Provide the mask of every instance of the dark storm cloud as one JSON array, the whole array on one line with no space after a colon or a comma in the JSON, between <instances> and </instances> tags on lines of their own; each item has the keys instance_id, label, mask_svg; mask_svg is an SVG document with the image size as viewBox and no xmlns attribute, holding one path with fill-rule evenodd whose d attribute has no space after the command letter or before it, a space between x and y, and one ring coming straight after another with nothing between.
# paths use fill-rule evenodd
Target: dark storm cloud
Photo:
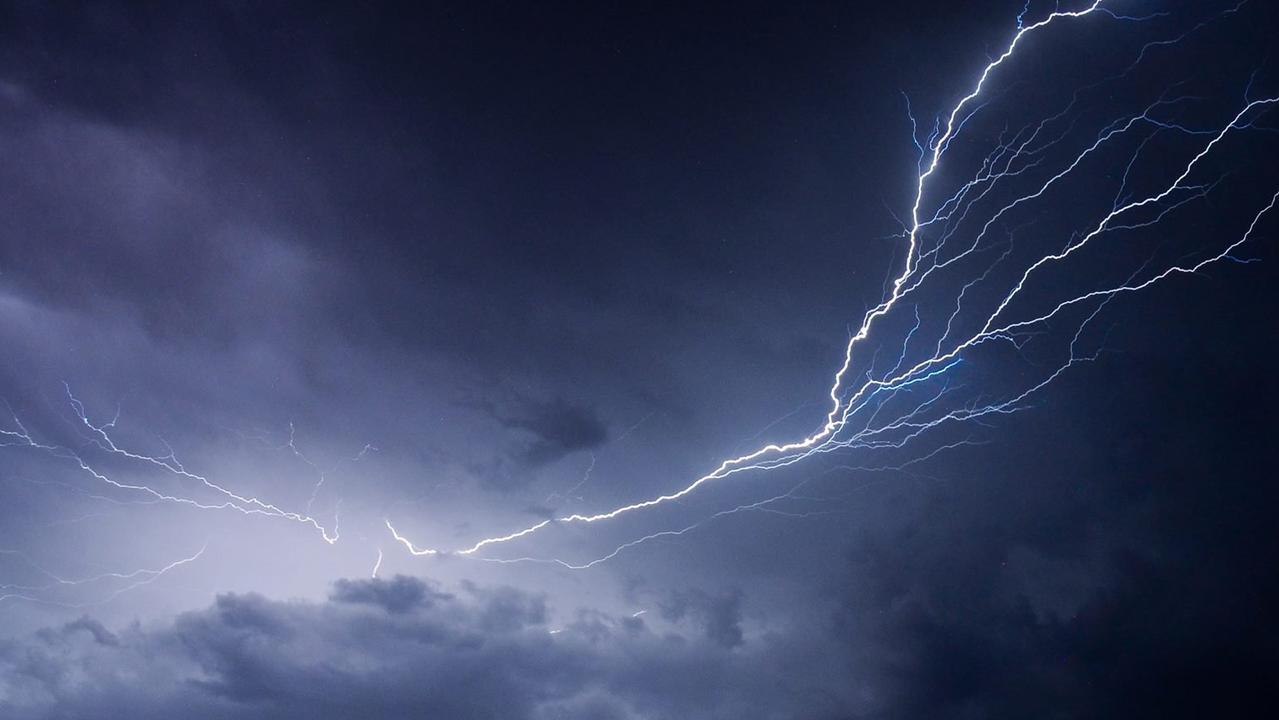
<instances>
[{"instance_id":1,"label":"dark storm cloud","mask_svg":"<svg viewBox=\"0 0 1279 720\"><path fill-rule=\"evenodd\" d=\"M827 242L832 228L853 226L842 187L833 211L817 218L807 197L757 230L741 216L749 196L701 174L704 157L670 163L646 144L689 145L685 127L643 102L609 100L609 87L637 70L624 53L602 68L595 61L615 20L609 12L584 14L572 33L590 42L548 43L525 27L550 28L541 12L433 6L407 14L299 4L265 8L102 5L71 18L52 5L22 4L5 9L0 57L0 182L6 187L0 237L0 340L23 351L0 371L1 393L30 413L69 380L100 408L141 387L177 427L189 426L175 406L209 418L223 409L226 425L297 419L302 432L329 421L358 436L377 423L384 446L419 418L387 418L389 408L428 413L442 425L471 429L403 386L418 383L500 403L517 388L544 400L508 409L509 446L460 449L454 438L428 438L490 487L525 488L531 471L606 442L610 426L662 409L680 423L694 423L699 393L745 394L708 377L744 348L761 348L733 378L746 385L764 366L806 377L837 356L837 347L813 346L814 328L791 321L760 331L767 318L813 318L751 293L755 278L780 272L763 254L738 250L779 234L821 256L859 251ZM670 80L720 88L714 75L691 78L663 49L638 36L627 45ZM820 261L803 283L838 298L847 280L837 264ZM716 112L691 115L699 138L727 153L738 145L723 138ZM732 157L717 159L747 186L772 184L770 173L741 177ZM634 82L639 98L661 99L667 89ZM539 61L494 64L501 52L530 55ZM790 148L791 136L760 126L760 135ZM740 81L730 91L737 107L753 102ZM680 42L680 54L697 54L702 43L691 36ZM659 213L652 191L672 201ZM180 445L182 430L163 428Z\"/></svg>"},{"instance_id":2,"label":"dark storm cloud","mask_svg":"<svg viewBox=\"0 0 1279 720\"><path fill-rule=\"evenodd\" d=\"M1044 419L1030 418L1007 430L999 452L1005 467L986 471L987 479L938 485L906 526L855 542L833 623L852 651L872 663L883 706L875 717L906 719L949 717L1187 718L1248 714L1279 680L1279 634L1267 616L1279 603L1279 578L1272 569L1279 554L1272 531L1276 488L1250 469L1276 466L1276 451L1253 446L1257 433L1271 424L1267 402L1241 408L1231 399L1241 392L1279 398L1279 387L1265 366L1265 337L1229 338L1229 329L1220 326L1199 336L1205 350L1233 343L1241 352L1235 374L1222 374L1220 357L1195 353L1172 367L1149 355L1121 363L1132 374L1145 374L1145 384L1059 398L1055 422L1077 417L1089 429L1067 438L1046 435ZM1243 295L1245 313L1258 323L1265 307L1254 290ZM1039 454L1061 458L1057 472L1035 474ZM1107 375L1101 368L1080 381L1093 383ZM1172 332L1170 318L1150 332ZM1126 313L1125 324L1150 321Z\"/></svg>"},{"instance_id":3,"label":"dark storm cloud","mask_svg":"<svg viewBox=\"0 0 1279 720\"><path fill-rule=\"evenodd\" d=\"M637 621L621 622L595 612L552 635L538 598L509 588L466 587L462 596L445 595L421 580L399 577L388 580L343 580L327 603L277 602L254 595L223 595L209 608L180 615L173 623L155 627L131 626L110 643L93 640L106 632L86 620L0 645L0 706L10 718L70 717L86 712L97 718L182 717L313 718L385 717L552 718L741 718L779 710L774 682L762 681L774 671L763 661L770 656L810 666L785 646L762 642L729 650L719 643L655 633Z\"/></svg>"},{"instance_id":4,"label":"dark storm cloud","mask_svg":"<svg viewBox=\"0 0 1279 720\"><path fill-rule=\"evenodd\" d=\"M327 583L334 553L371 563L384 512L465 533L459 547L508 526L488 516L495 496L526 509L547 495L536 481L617 440L641 416L654 434L595 470L601 496L633 500L681 486L780 415L824 395L850 317L882 288L893 244L867 240L895 230L884 204L903 211L915 162L898 91L923 89L917 107L943 108L988 48L1005 41L1021 2L922 8L913 4L775 5L771 10L516 6L439 3L416 8L297 4L13 5L0 14L0 390L45 437L81 447L85 436L59 394L66 378L104 420L124 397L123 426L163 453L155 438L219 459L209 424L298 423L301 447L348 458L368 439L385 450L331 476L324 492L344 491L343 539L323 561L255 525L224 526ZM991 433L990 444L887 475L845 515L762 521L746 513L635 551L583 575L509 574L523 589L459 581L444 588L412 577L336 581L326 601L287 601L290 577L265 594L211 594L263 580L242 557L201 559L206 595L179 596L177 575L124 596L112 606L137 625L84 617L24 633L0 604L0 715L17 720L188 718L667 718L931 720L948 717L1208 717L1239 714L1278 685L1275 406L1273 310L1279 257L1259 243L1265 262L1221 272L1104 316L1116 325L1102 363ZM98 547L122 547L111 567L136 567L136 546L174 546L169 508L150 508L121 535L92 535ZM236 485L302 508L315 477L289 487L255 456L224 473ZM624 602L651 609L642 615L554 605L538 587L608 605L612 570L646 576ZM820 459L765 477L743 474L675 510L694 516L737 491L828 470ZM92 522L29 536L26 546L81 559ZM12 483L0 488L0 546L28 519ZM612 547L604 524L542 536ZM638 512L622 521L619 537L677 526ZM30 514L65 523L70 500L52 491ZM1263 51L1226 58L1241 86ZM496 492L439 504L458 485L476 482ZM26 456L3 455L2 480L28 469ZM1244 32L1221 24L1214 56ZM830 473L832 482L864 483L857 473Z\"/></svg>"},{"instance_id":5,"label":"dark storm cloud","mask_svg":"<svg viewBox=\"0 0 1279 720\"><path fill-rule=\"evenodd\" d=\"M25 209L1 246L11 279L60 302L92 302L98 289L128 297L158 329L200 337L229 334L260 323L277 298L219 291L221 265L256 256L253 245L225 247L228 238L256 231L291 244L324 267L343 267L345 283L306 296L313 310L300 321L364 346L389 344L417 355L438 353L499 378L514 369L543 378L628 380L634 392L668 404L686 403L664 353L682 334L720 342L718 326L741 323L735 299L718 292L727 279L735 295L753 287L723 271L772 276L782 271L761 254L739 252L726 236L757 245L760 232L743 218L748 195L703 177L702 156L671 164L645 147L654 142L681 149L694 140L658 104L669 89L646 81L629 83L637 99L613 99L611 89L638 66L609 45L611 12L581 13L574 42L546 44L553 18L531 10L425 6L406 13L287 3L271 8L103 5L71 19L51 5L27 4L8 9L0 77L28 106L28 122L45 143L22 138L4 179ZM683 83L729 92L736 106L752 106L758 72L726 89L716 74L688 75L686 65L638 30L629 48L684 95ZM820 255L831 253L830 228L851 224L840 213L818 217L808 200L782 218L767 212L768 227ZM710 148L731 148L716 114L703 108L684 116ZM90 147L42 127L53 118L72 118L91 128ZM840 263L817 263L835 297L844 290ZM768 172L739 178L748 186L772 183ZM700 53L701 42L685 38L678 54ZM649 28L661 21L640 11L630 20ZM496 60L503 52L540 60L509 63ZM844 199L849 190L832 185L819 190ZM742 331L727 327L722 334L736 346ZM48 174L54 182L47 191L31 180ZM52 252L29 252L34 235ZM770 76L770 85L783 91L790 81ZM653 191L670 199L662 205L645 198ZM158 156L169 161L156 172L148 162ZM228 319L225 309L257 309ZM72 267L53 271L69 253ZM738 159L720 159L735 174ZM787 344L769 332L768 345ZM197 317L175 322L175 311ZM798 342L814 342L806 327Z\"/></svg>"},{"instance_id":6,"label":"dark storm cloud","mask_svg":"<svg viewBox=\"0 0 1279 720\"><path fill-rule=\"evenodd\" d=\"M377 581L371 582L342 579L336 582L330 599L335 602L355 604L366 604L381 607L389 613L403 613L439 600L451 600L450 595L434 591L424 583L402 575L398 575L387 581Z\"/></svg>"},{"instance_id":7,"label":"dark storm cloud","mask_svg":"<svg viewBox=\"0 0 1279 720\"><path fill-rule=\"evenodd\" d=\"M25 412L43 412L40 396L57 394L64 379L96 408L97 392L105 389L114 404L137 389L171 397L217 397L244 409L261 405L257 398L230 389L255 387L298 396L332 384L332 363L307 350L331 335L332 317L352 286L346 273L265 214L251 208L252 182L227 182L227 167L202 143L145 128L113 125L52 105L28 89L15 86L0 102L0 149L9 160L0 167L0 181L6 188L0 255L0 336L14 351L0 374L4 396ZM127 380L89 384L92 376Z\"/></svg>"},{"instance_id":8,"label":"dark storm cloud","mask_svg":"<svg viewBox=\"0 0 1279 720\"><path fill-rule=\"evenodd\" d=\"M65 624L56 634L68 635L78 631L82 631L88 633L96 643L106 646L115 647L119 645L118 637L105 628L101 623L89 617L85 616L77 620ZM52 631L45 630L42 634L46 637L50 637Z\"/></svg>"},{"instance_id":9,"label":"dark storm cloud","mask_svg":"<svg viewBox=\"0 0 1279 720\"><path fill-rule=\"evenodd\" d=\"M742 644L743 636L741 625L741 606L742 594L740 589L712 595L700 590L675 591L660 605L663 618L679 621L691 616L695 618L702 627L706 639L727 648Z\"/></svg>"},{"instance_id":10,"label":"dark storm cloud","mask_svg":"<svg viewBox=\"0 0 1279 720\"><path fill-rule=\"evenodd\" d=\"M609 428L595 407L576 403L563 398L539 399L519 396L501 401L479 399L458 403L459 407L477 410L502 430L494 436L494 445L501 449L498 453L489 452L469 464L469 469L489 487L508 492L526 487L537 479L536 471L575 453L597 449L609 442ZM546 514L550 510L535 504L529 510L536 514Z\"/></svg>"},{"instance_id":11,"label":"dark storm cloud","mask_svg":"<svg viewBox=\"0 0 1279 720\"><path fill-rule=\"evenodd\" d=\"M1032 596L1044 588L1009 577L1025 562L1026 536L1013 531L1003 537L988 537L939 553L932 532L907 539L873 560L856 563L859 585L848 592L853 597L840 624L857 653L873 658L883 705L875 717L919 720L944 716L1011 717L1031 716L1115 718L1145 717L1186 718L1245 710L1279 678L1274 634L1257 614L1259 607L1273 607L1279 596L1269 570L1253 563L1240 574L1150 556L1149 552L1106 547L1090 573L1093 589L1081 600L1067 601L1068 615L1047 611ZM1092 572L1112 577L1100 583Z\"/></svg>"},{"instance_id":12,"label":"dark storm cloud","mask_svg":"<svg viewBox=\"0 0 1279 720\"><path fill-rule=\"evenodd\" d=\"M525 465L534 467L556 461L570 453L600 447L608 438L608 429L593 409L577 406L562 400L555 400L544 402L527 400L520 403L507 414L498 413L497 418L505 428L526 432L531 439L518 453L518 459Z\"/></svg>"}]
</instances>

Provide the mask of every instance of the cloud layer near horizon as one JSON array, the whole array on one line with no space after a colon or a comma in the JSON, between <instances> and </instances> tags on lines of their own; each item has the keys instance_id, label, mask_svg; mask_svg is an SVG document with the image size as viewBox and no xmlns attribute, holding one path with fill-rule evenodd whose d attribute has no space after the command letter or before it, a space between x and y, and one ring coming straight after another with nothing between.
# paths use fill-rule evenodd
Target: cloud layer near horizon
<instances>
[{"instance_id":1,"label":"cloud layer near horizon","mask_svg":"<svg viewBox=\"0 0 1279 720\"><path fill-rule=\"evenodd\" d=\"M85 717L108 718L163 717L316 718L490 718L763 717L809 701L778 689L778 682L794 682L793 667L774 667L767 657L784 658L786 642L765 637L742 649L720 638L736 621L735 610L684 600L684 608L705 619L687 633L654 631L640 618L617 618L585 611L564 628L550 628L543 598L507 587L481 588L465 582L459 594L448 594L421 580L398 575L389 580L339 580L327 602L274 601L255 594L219 596L210 607L181 614L171 623L112 631L87 617L0 646L0 707L9 718Z\"/></svg>"}]
</instances>

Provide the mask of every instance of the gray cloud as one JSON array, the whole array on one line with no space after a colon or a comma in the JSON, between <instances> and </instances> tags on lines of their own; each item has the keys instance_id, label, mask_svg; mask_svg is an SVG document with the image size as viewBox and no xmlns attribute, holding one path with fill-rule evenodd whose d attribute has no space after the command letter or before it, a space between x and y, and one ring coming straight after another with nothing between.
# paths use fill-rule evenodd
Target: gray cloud
<instances>
[{"instance_id":1,"label":"gray cloud","mask_svg":"<svg viewBox=\"0 0 1279 720\"><path fill-rule=\"evenodd\" d=\"M726 648L734 647L743 643L743 634L741 626L741 608L742 594L740 589L716 594L709 594L700 590L674 591L661 606L662 615L667 619L679 621L692 616L701 626L707 639Z\"/></svg>"},{"instance_id":2,"label":"gray cloud","mask_svg":"<svg viewBox=\"0 0 1279 720\"><path fill-rule=\"evenodd\" d=\"M176 453L192 470L285 507L341 518L343 541L331 548L307 528L256 516L115 503L139 498L98 484L64 459L7 447L0 456L0 547L21 549L66 577L160 565L214 537L200 562L120 597L91 616L8 600L0 608L0 716L22 720L201 718L772 718L1235 717L1279 686L1273 442L1275 294L1274 244L1256 244L1265 261L1107 309L1108 352L972 447L868 479L855 452L714 483L686 501L601 524L567 524L488 552L591 559L646 533L670 530L817 475L794 515L742 513L642 545L587 573L392 555L385 517L423 544L458 547L557 513L543 500L582 481L587 452L610 442L572 511L602 509L668 492L758 442L803 436L818 424L847 326L902 260L887 205L907 211L915 162L898 90L908 86L917 108L942 108L981 57L973 42L1010 28L1009 2L987 16L974 8L795 4L769 13L525 8L432 2L411 10L289 4L98 4L73 14L56 4L22 2L0 12L0 392L40 438L100 456L60 394L67 379L99 422L123 406L119 431L133 449ZM1247 3L1252 20L1216 24L1162 73L1222 78L1230 105L1274 42L1274 4ZM977 121L1013 106L1037 120L1060 109L1025 99L1013 78ZM447 586L401 576L324 582L367 570L377 551L392 571L430 567ZM105 459L111 473L203 494L197 484ZM1103 23L1139 43L1161 36L1172 16L1148 23ZM1264 149L1250 154L1269 174L1234 173L1240 186L1272 187ZM1176 232L1234 231L1191 213ZM15 559L1 583L47 580ZM1101 95L1086 95L1087 113L1129 112ZM644 578L623 599L612 596L615 573ZM1194 66L1226 47L1239 51L1207 75ZM292 420L309 464L280 445ZM1043 241L1056 244L1078 227L1044 222ZM1143 261L1145 251L1120 241L1101 248ZM106 592L93 583L66 592L90 603ZM1109 206L1100 184L1071 198ZM995 129L972 123L955 151ZM624 444L622 427L659 412ZM472 571L519 589L459 580ZM896 351L865 346L877 369ZM1001 370L981 371L997 394ZM381 450L350 463L366 441ZM1274 83L1264 66L1254 89Z\"/></svg>"},{"instance_id":3,"label":"gray cloud","mask_svg":"<svg viewBox=\"0 0 1279 720\"><path fill-rule=\"evenodd\" d=\"M428 605L440 600L449 600L453 596L434 591L425 584L409 577L398 575L389 580L359 581L340 579L335 583L330 599L337 603L365 604L380 607L392 614L403 613Z\"/></svg>"},{"instance_id":4,"label":"gray cloud","mask_svg":"<svg viewBox=\"0 0 1279 720\"><path fill-rule=\"evenodd\" d=\"M599 448L609 441L609 428L595 407L573 402L562 397L543 399L521 396L515 396L502 401L481 398L457 403L461 407L476 409L505 432L498 437L498 452L487 446L483 455L469 463L469 469L488 486L505 491L522 488L536 479L535 471L552 464L574 453ZM534 513L545 513L546 509L534 508Z\"/></svg>"},{"instance_id":5,"label":"gray cloud","mask_svg":"<svg viewBox=\"0 0 1279 720\"><path fill-rule=\"evenodd\" d=\"M641 621L588 612L552 635L541 598L509 588L464 584L461 595L449 595L420 580L399 576L389 580L341 580L326 603L272 601L257 595L221 595L210 608L181 614L170 624L128 627L114 636L88 618L0 645L0 709L8 718L99 717L284 718L304 716L321 720L352 717L585 718L612 717L685 718L771 717L799 699L770 687L761 676L771 671L764 657L788 657L786 646L734 642L653 632Z\"/></svg>"},{"instance_id":6,"label":"gray cloud","mask_svg":"<svg viewBox=\"0 0 1279 720\"><path fill-rule=\"evenodd\" d=\"M556 461L570 453L600 447L608 438L608 429L593 409L576 405L563 400L539 401L525 400L509 413L499 414L498 419L506 428L526 432L531 437L516 456L523 464L534 467Z\"/></svg>"}]
</instances>

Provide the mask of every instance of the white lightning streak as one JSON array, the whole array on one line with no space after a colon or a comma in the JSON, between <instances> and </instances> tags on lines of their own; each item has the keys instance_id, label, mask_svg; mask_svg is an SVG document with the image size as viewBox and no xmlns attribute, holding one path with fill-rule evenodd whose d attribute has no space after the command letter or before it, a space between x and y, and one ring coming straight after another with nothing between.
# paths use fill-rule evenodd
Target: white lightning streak
<instances>
[{"instance_id":1,"label":"white lightning streak","mask_svg":"<svg viewBox=\"0 0 1279 720\"><path fill-rule=\"evenodd\" d=\"M924 146L916 142L921 154L908 227L904 227L905 261L879 305L869 310L846 342L843 360L828 393L832 405L823 425L811 435L790 443L771 443L721 462L716 468L678 490L595 514L574 513L548 520L505 535L486 538L453 554L472 555L483 548L527 537L551 524L594 523L686 498L707 483L744 471L785 467L812 456L850 448L898 449L925 432L947 424L1014 412L1068 368L1096 357L1075 352L1082 332L1110 297L1139 290L1177 273L1192 273L1224 258L1251 238L1259 220L1274 208L1275 199L1259 210L1245 232L1223 251L1192 265L1173 265L1144 280L1088 292L1060 301L1054 308L1031 319L1011 322L1002 318L1040 268L1063 261L1104 234L1152 226L1183 205L1206 196L1217 183L1188 184L1191 174L1230 132L1252 127L1247 118L1279 102L1279 96L1247 101L1228 123L1216 130L1197 130L1155 118L1155 114L1190 98L1162 97L1139 114L1110 123L1060 171L995 210L982 224L971 246L943 260L939 252L979 200L986 199L997 184L1042 165L1044 152L1065 137L1067 130L1033 148L1047 128L1073 108L1080 95L1078 90L1064 110L1001 141L972 179L927 216L924 211L925 196L946 152L966 124L988 102L978 103L993 73L1014 56L1024 37L1061 20L1080 18L1096 12L1118 20L1142 21L1166 14L1156 13L1141 17L1122 16L1104 9L1097 0L1076 11L1057 10L1029 25L1019 15L1017 29L1003 51L985 65L971 89L941 118ZM1085 233L1072 237L1061 250L1043 255L1029 264L977 331L952 339L969 289L987 281L993 269L1011 255L1012 244L987 270L962 286L931 356L902 370L908 348L920 324L917 304L915 324L906 335L896 365L880 378L873 375L874 360L863 381L853 388L849 378L858 346L870 336L873 326L934 274L976 253L998 221L1017 208L1040 199L1102 148L1141 127L1177 131L1190 136L1212 136L1181 168L1175 179L1157 191L1136 199L1123 198L1131 171L1150 138L1143 140L1127 164L1114 206ZM940 376L958 363L962 352L990 342L1007 342L1019 351L1036 330L1063 311L1089 301L1101 301L1077 327L1067 360L1041 381L1004 401L975 400L963 407L936 415L934 410L949 388L884 421L879 418L886 405L909 392L908 387ZM685 528L654 533L623 544L608 555L584 564L534 558L477 558L492 562L549 562L571 569L587 569L639 544L655 539L681 535L712 519L741 511L764 508L785 495L728 509ZM1201 23L1174 40L1147 43L1121 76L1133 70L1153 48L1178 42L1205 25ZM920 233L934 223L947 224L933 248L924 251ZM1119 223L1119 219L1147 206L1160 208L1154 219ZM445 554L449 551L419 548L392 529L395 538L416 555ZM865 410L870 411L855 429L850 423ZM1243 3L1217 16L1238 12Z\"/></svg>"},{"instance_id":2,"label":"white lightning streak","mask_svg":"<svg viewBox=\"0 0 1279 720\"><path fill-rule=\"evenodd\" d=\"M152 456L130 450L119 446L109 431L114 428L119 418L118 414L108 423L96 425L90 420L83 403L72 394L69 384L63 383L69 403L80 423L89 430L89 443L104 453L152 466L177 477L196 481L225 499L215 503L205 502L189 497L165 493L146 485L119 481L98 470L80 454L70 449L37 441L15 413L10 411L14 425L12 430L0 428L0 446L25 447L46 452L70 460L95 479L118 489L143 493L160 502L168 502L204 510L232 510L249 515L262 515L282 518L313 527L328 544L335 544L339 538L336 522L331 530L310 515L282 509L255 496L247 496L236 493L202 475L187 470L170 447L166 456ZM367 446L359 457L372 448Z\"/></svg>"},{"instance_id":3,"label":"white lightning streak","mask_svg":"<svg viewBox=\"0 0 1279 720\"><path fill-rule=\"evenodd\" d=\"M109 572L79 579L67 579L59 577L42 568L36 568L55 581L41 586L0 585L0 594L0 602L11 599L75 609L81 609L104 604L131 590L154 582L172 570L195 561L202 556L207 549L207 542L195 554L172 562L158 569L140 569L128 572ZM131 582L113 591L105 597L88 603L69 603L35 595L30 593L52 590L61 587L74 587L103 582L110 580L127 580Z\"/></svg>"}]
</instances>

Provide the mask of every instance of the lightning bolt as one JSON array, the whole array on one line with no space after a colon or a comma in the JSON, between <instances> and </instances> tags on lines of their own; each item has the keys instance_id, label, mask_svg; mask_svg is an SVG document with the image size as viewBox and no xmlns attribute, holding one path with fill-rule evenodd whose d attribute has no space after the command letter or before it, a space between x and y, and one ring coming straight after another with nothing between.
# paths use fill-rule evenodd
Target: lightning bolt
<instances>
[{"instance_id":1,"label":"lightning bolt","mask_svg":"<svg viewBox=\"0 0 1279 720\"><path fill-rule=\"evenodd\" d=\"M768 443L719 463L714 469L674 491L592 514L576 513L559 516L452 551L419 546L385 523L395 539L415 555L476 555L480 550L523 539L554 525L599 523L685 499L709 484L743 472L775 469L839 450L895 450L938 428L1014 413L1032 404L1033 397L1071 367L1095 360L1099 353L1080 350L1082 334L1112 298L1144 289L1177 274L1192 274L1218 261L1235 259L1232 253L1251 240L1260 221L1274 208L1279 192L1257 210L1244 231L1224 249L1194 262L1175 262L1142 276L1156 260L1153 256L1123 282L1061 298L1027 319L1008 319L1035 277L1081 253L1105 235L1151 227L1189 203L1206 198L1218 182L1192 182L1190 178L1229 135L1255 127L1256 118L1279 102L1279 97L1248 98L1226 124L1199 129L1162 118L1164 114L1195 98L1165 95L1137 114L1110 122L1060 170L992 210L967 246L946 254L958 230L972 223L970 214L1010 182L1030 175L1048 162L1047 153L1066 139L1074 122L1061 131L1050 130L1076 106L1080 90L1061 111L1000 140L972 178L930 211L926 209L945 157L965 127L987 104L981 100L997 72L1014 57L1030 36L1095 15L1126 22L1144 22L1167 14L1117 15L1097 0L1076 10L1056 10L1036 22L1028 22L1029 2L1017 19L1017 29L1001 52L983 67L972 86L937 122L924 143L912 135L920 155L909 219L903 228L905 263L885 288L884 300L867 311L845 344L843 358L828 392L830 407L823 424L814 432L795 441ZM875 373L875 356L856 381L852 370L874 328L935 277L989 250L988 237L1005 216L1041 200L1118 142L1143 130L1151 130L1128 159L1113 205L1056 251L1039 255L1014 274L1016 279L991 309L968 331L969 290L987 284L996 268L1006 265L1014 255L1011 232L1006 248L985 270L963 283L945 317L944 327L925 358L908 363L906 355L923 323L916 303L913 321L891 370ZM1068 345L1068 356L1043 378L1006 399L975 399L948 408L958 388L946 380L969 352L986 345L1005 344L1020 352L1054 320L1070 322L1065 316L1078 307L1085 310ZM1161 132L1206 139L1170 180L1151 192L1133 194L1129 176L1153 137ZM539 562L576 570L590 568L642 543L686 534L714 519L764 509L793 496L793 492L739 505L682 528L643 535L588 563L531 557L475 559L498 563ZM1173 38L1144 44L1125 70L1085 89L1128 75L1160 48L1174 46L1209 23L1238 12L1243 2ZM969 441L960 441L896 466L900 468ZM1150 217L1139 216L1146 208L1157 211ZM912 129L920 127L911 113Z\"/></svg>"},{"instance_id":2,"label":"lightning bolt","mask_svg":"<svg viewBox=\"0 0 1279 720\"><path fill-rule=\"evenodd\" d=\"M195 561L201 557L209 546L206 542L197 552L156 569L141 569L125 572L108 572L77 579L69 579L61 577L32 562L25 554L10 550L0 550L0 554L11 554L20 556L39 573L50 579L50 582L40 585L0 584L0 604L11 599L74 609L82 609L104 604L129 591L154 582L171 571ZM105 596L91 602L73 603L58 600L46 595L52 591L102 583L110 581L127 581Z\"/></svg>"},{"instance_id":3,"label":"lightning bolt","mask_svg":"<svg viewBox=\"0 0 1279 720\"><path fill-rule=\"evenodd\" d=\"M339 539L336 515L331 528L307 513L285 510L255 496L238 494L203 475L188 470L177 457L175 451L166 445L166 455L151 455L126 448L118 444L111 432L120 418L118 414L108 423L96 424L90 419L84 405L73 393L69 385L63 383L69 405L82 428L86 430L87 444L101 453L135 462L182 480L194 481L213 493L221 501L207 502L184 495L169 494L148 485L115 480L87 460L85 454L65 447L38 441L10 408L12 428L0 428L0 447L23 447L48 453L68 460L96 480L114 488L142 494L155 502L173 503L203 510L229 510L249 515L261 515L280 518L309 526L318 531L325 542L333 545ZM312 467L318 467L299 452L293 442L291 428L290 441L285 446ZM375 448L367 445L355 459L359 459ZM322 472L316 492L324 477Z\"/></svg>"},{"instance_id":4,"label":"lightning bolt","mask_svg":"<svg viewBox=\"0 0 1279 720\"><path fill-rule=\"evenodd\" d=\"M815 429L795 440L768 442L718 463L708 472L669 492L593 513L562 514L452 550L414 542L387 518L383 522L394 541L414 556L461 556L489 563L541 563L574 570L593 568L645 543L686 536L718 519L760 513L802 518L831 512L804 508L803 502L826 502L831 498L798 494L814 477L765 499L738 504L681 527L643 534L587 562L529 556L493 557L486 553L561 525L591 525L677 503L715 483L742 473L783 469L809 459L841 452L892 453L911 447L905 459L837 465L825 471L904 472L942 452L980 443L971 437L939 444L929 452L917 452L912 444L927 435L1016 413L1034 405L1040 392L1073 367L1096 360L1103 348L1085 336L1109 302L1179 275L1193 274L1219 261L1243 262L1236 255L1279 201L1279 191L1260 204L1235 238L1190 259L1162 262L1157 251L1122 280L1095 278L1097 285L1058 292L1041 278L1096 248L1106 237L1153 228L1217 191L1223 178L1197 178L1228 139L1247 131L1274 131L1259 125L1259 118L1279 104L1279 96L1252 97L1253 76L1237 109L1219 123L1199 125L1177 120L1178 110L1199 99L1171 88L1137 112L1089 129L1063 160L1053 153L1074 141L1075 112L1084 93L1126 76L1211 23L1240 12L1244 1L1171 37L1143 44L1121 72L1076 90L1063 107L1018 129L1005 129L971 172L953 172L968 158L959 151L996 98L990 87L1035 35L1090 22L1142 23L1168 15L1161 12L1138 16L1115 13L1097 0L1074 10L1058 9L1032 22L1029 1L1016 17L1016 29L1000 51L989 59L956 102L922 129L906 97L914 148L910 211L898 220L901 261L892 261L880 299L849 332L823 405L829 407ZM358 462L378 449L367 443L358 454L330 466L317 463L299 448L292 422L284 449L317 474L303 510L290 510L187 469L167 444L163 454L145 453L118 440L119 407L109 422L92 421L85 406L65 384L66 398L84 443L76 449L47 442L33 434L11 408L9 426L0 428L0 447L41 452L64 461L110 490L128 494L129 500L93 495L112 503L163 504L273 518L305 526L330 546L338 541L341 501L334 503L332 521L317 519L312 511L328 480L343 464ZM1047 251L1034 245L1034 219L1009 227L1019 212L1035 208L1113 153L1136 143L1113 171L1118 188L1103 210L1092 209ZM1038 375L995 397L965 375L985 348L1008 350L1038 369L1030 356L1062 329L1061 346ZM0 598L38 601L59 588L117 581L125 592L202 556L202 551L161 568L67 580L39 568L48 584L0 586ZM1186 159L1164 158L1175 170L1155 187L1138 191L1141 163L1158 137L1182 138L1195 149ZM181 491L110 475L100 458L162 474ZM590 480L598 459L593 453L588 468L565 496L572 496ZM371 576L376 578L383 564L383 549L379 545ZM965 178L952 187L947 173ZM929 301L944 299L935 315ZM983 296L998 284L993 301ZM897 349L880 356L899 337Z\"/></svg>"},{"instance_id":5,"label":"lightning bolt","mask_svg":"<svg viewBox=\"0 0 1279 720\"><path fill-rule=\"evenodd\" d=\"M27 448L66 460L93 479L113 489L128 492L139 497L126 500L90 493L79 487L51 481L29 481L37 484L65 486L90 498L118 505L142 505L171 504L209 511L234 511L242 514L278 518L311 527L330 545L338 542L341 500L336 501L331 526L310 515L310 507L324 482L342 463L323 469L299 450L295 441L295 430L290 423L289 441L277 449L288 449L295 457L318 472L319 479L313 488L306 512L286 510L255 496L240 494L200 474L188 470L178 458L175 451L165 443L165 455L151 455L128 448L118 442L113 433L120 419L119 408L110 421L100 424L91 419L83 402L74 395L69 385L64 383L67 401L85 440L85 449L160 471L175 479L197 483L217 499L208 501L191 494L168 492L138 481L130 482L117 479L90 460L86 452L38 440L13 410L9 408L11 427L0 427L0 448ZM0 600L18 599L72 608L89 606L53 600L38 594L59 588L96 583L110 579L134 580L94 604L108 601L127 591L152 582L169 571L196 560L204 554L203 547L200 552L159 569L142 569L123 574L110 573L77 580L66 580L36 565L38 572L52 579L49 585L0 585ZM367 443L359 453L345 462L357 462L378 449ZM92 514L62 522L75 522L96 516Z\"/></svg>"}]
</instances>

